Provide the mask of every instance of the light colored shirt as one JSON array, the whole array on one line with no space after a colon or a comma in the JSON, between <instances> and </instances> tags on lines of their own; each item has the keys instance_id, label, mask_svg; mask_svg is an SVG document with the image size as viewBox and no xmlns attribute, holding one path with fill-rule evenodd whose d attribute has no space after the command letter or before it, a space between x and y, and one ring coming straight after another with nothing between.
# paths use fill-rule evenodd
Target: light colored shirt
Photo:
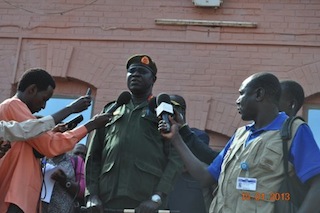
<instances>
[{"instance_id":1,"label":"light colored shirt","mask_svg":"<svg viewBox=\"0 0 320 213\"><path fill-rule=\"evenodd\" d=\"M37 208L40 197L42 178L40 160L35 157L33 153L33 148L42 154L50 158L72 150L75 144L87 134L87 129L83 126L82 126L63 133L49 131L42 134L37 137L28 140L22 143L13 142L12 147L0 161L0 212L6 212L9 205L9 203L14 203L26 213L36 213ZM0 105L0 120L10 121L13 120L20 122L30 119L35 119L25 103L15 97L3 101Z\"/></svg>"},{"instance_id":2,"label":"light colored shirt","mask_svg":"<svg viewBox=\"0 0 320 213\"><path fill-rule=\"evenodd\" d=\"M55 125L54 119L50 116L45 116L45 117L38 119L30 119L22 122L10 121L0 121L0 141L7 141L11 142L14 141L25 140L36 136L40 134L53 128Z\"/></svg>"}]
</instances>

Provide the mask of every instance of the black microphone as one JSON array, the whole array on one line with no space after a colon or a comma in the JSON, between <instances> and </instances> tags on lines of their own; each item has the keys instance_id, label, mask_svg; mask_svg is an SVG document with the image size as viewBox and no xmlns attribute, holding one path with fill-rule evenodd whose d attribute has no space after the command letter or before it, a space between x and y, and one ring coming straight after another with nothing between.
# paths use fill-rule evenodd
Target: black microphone
<instances>
[{"instance_id":1,"label":"black microphone","mask_svg":"<svg viewBox=\"0 0 320 213\"><path fill-rule=\"evenodd\" d=\"M157 108L156 109L157 117L161 116L162 118L166 123L167 125L167 129L163 131L165 132L170 132L171 126L170 120L169 119L169 115L173 115L173 107L171 103L171 100L169 95L164 93L162 93L158 95L156 99Z\"/></svg>"},{"instance_id":2,"label":"black microphone","mask_svg":"<svg viewBox=\"0 0 320 213\"><path fill-rule=\"evenodd\" d=\"M121 93L118 98L116 102L111 105L106 112L106 113L110 113L113 114L114 110L115 112L117 108L124 104L130 103L129 102L131 99L131 93L127 91L125 91Z\"/></svg>"},{"instance_id":3,"label":"black microphone","mask_svg":"<svg viewBox=\"0 0 320 213\"><path fill-rule=\"evenodd\" d=\"M66 123L67 128L70 130L74 128L83 120L83 116L81 114L77 116L71 120Z\"/></svg>"}]
</instances>

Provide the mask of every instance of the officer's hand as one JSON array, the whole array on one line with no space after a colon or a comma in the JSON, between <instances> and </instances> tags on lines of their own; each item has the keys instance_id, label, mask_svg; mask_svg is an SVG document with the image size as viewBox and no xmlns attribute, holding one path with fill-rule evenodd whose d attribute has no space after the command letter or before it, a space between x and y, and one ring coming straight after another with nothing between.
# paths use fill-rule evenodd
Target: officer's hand
<instances>
[{"instance_id":1,"label":"officer's hand","mask_svg":"<svg viewBox=\"0 0 320 213\"><path fill-rule=\"evenodd\" d=\"M86 209L87 207L88 212L93 213L103 213L103 210L102 203L99 197L97 196L99 195L89 195L87 198Z\"/></svg>"},{"instance_id":2,"label":"officer's hand","mask_svg":"<svg viewBox=\"0 0 320 213\"><path fill-rule=\"evenodd\" d=\"M151 200L147 200L143 202L136 208L136 212L139 213L154 213L160 206L159 204Z\"/></svg>"}]
</instances>

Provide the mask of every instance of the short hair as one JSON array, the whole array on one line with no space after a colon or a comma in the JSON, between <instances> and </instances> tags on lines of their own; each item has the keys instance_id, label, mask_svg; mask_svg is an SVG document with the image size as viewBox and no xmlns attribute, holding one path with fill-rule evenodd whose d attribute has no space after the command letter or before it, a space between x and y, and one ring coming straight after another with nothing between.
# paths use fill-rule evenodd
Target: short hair
<instances>
[{"instance_id":1,"label":"short hair","mask_svg":"<svg viewBox=\"0 0 320 213\"><path fill-rule=\"evenodd\" d=\"M252 81L247 85L253 89L255 89L261 87L265 89L266 95L271 98L274 102L274 103L278 104L281 96L281 88L279 80L276 76L270 73L264 72L260 73L257 73L252 76Z\"/></svg>"},{"instance_id":2,"label":"short hair","mask_svg":"<svg viewBox=\"0 0 320 213\"><path fill-rule=\"evenodd\" d=\"M27 87L33 84L35 84L36 85L38 90L40 91L44 91L45 90L50 86L54 89L55 89L56 85L54 80L52 76L46 71L40 68L32 68L25 71L19 81L18 86L18 91L24 92Z\"/></svg>"},{"instance_id":3,"label":"short hair","mask_svg":"<svg viewBox=\"0 0 320 213\"><path fill-rule=\"evenodd\" d=\"M284 93L286 93L287 97L292 100L296 100L297 105L296 107L297 111L301 108L304 102L305 96L303 88L300 84L294 81L290 80L285 80L280 82L283 94Z\"/></svg>"}]
</instances>

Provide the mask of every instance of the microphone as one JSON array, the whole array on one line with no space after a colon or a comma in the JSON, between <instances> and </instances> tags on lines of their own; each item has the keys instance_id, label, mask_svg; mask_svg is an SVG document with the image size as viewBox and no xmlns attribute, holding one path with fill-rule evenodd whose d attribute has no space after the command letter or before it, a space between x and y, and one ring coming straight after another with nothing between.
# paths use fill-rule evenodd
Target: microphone
<instances>
[{"instance_id":1,"label":"microphone","mask_svg":"<svg viewBox=\"0 0 320 213\"><path fill-rule=\"evenodd\" d=\"M166 128L165 132L170 132L171 126L169 119L169 115L173 115L173 107L171 104L171 100L169 95L164 93L162 93L158 95L156 99L157 108L156 109L157 117L161 116L163 121L165 121L167 125L167 130Z\"/></svg>"},{"instance_id":2,"label":"microphone","mask_svg":"<svg viewBox=\"0 0 320 213\"><path fill-rule=\"evenodd\" d=\"M121 93L118 98L116 102L111 105L106 112L107 113L113 114L116 110L119 107L124 104L130 103L129 102L131 99L131 93L127 91L125 91Z\"/></svg>"},{"instance_id":3,"label":"microphone","mask_svg":"<svg viewBox=\"0 0 320 213\"><path fill-rule=\"evenodd\" d=\"M67 128L70 130L74 128L83 120L83 116L81 114L77 116L71 120L66 123Z\"/></svg>"}]
</instances>

